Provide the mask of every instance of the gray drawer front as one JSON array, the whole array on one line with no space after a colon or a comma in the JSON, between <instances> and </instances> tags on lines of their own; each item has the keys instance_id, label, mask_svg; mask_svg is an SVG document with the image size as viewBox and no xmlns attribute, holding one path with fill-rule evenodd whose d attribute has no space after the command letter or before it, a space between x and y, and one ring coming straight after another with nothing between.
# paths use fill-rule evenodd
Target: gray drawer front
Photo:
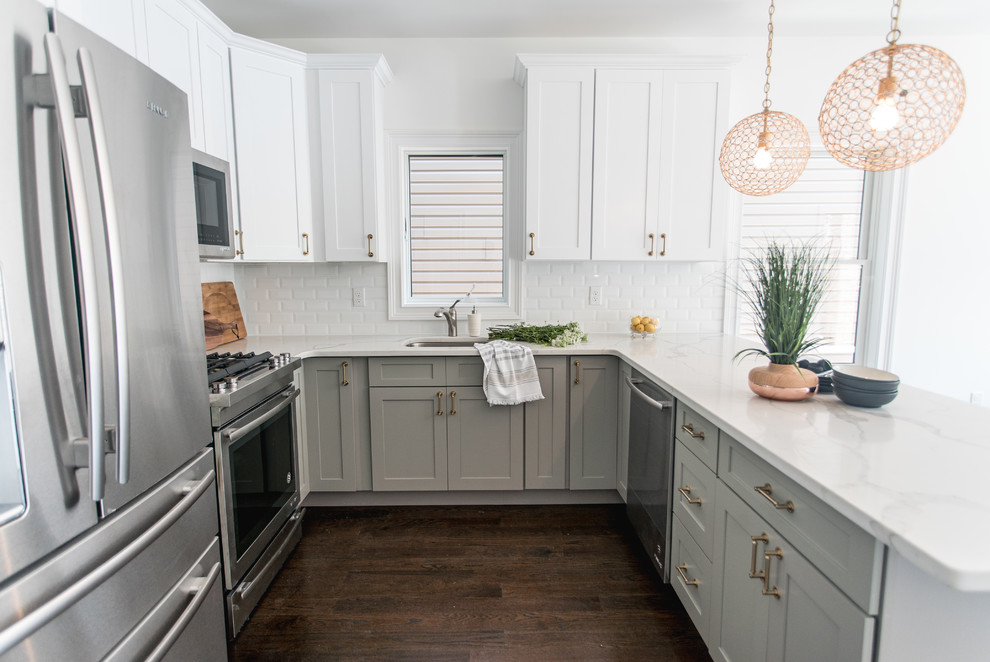
<instances>
[{"instance_id":1,"label":"gray drawer front","mask_svg":"<svg viewBox=\"0 0 990 662\"><path fill-rule=\"evenodd\" d=\"M369 362L369 380L370 386L433 386L444 387L446 384L445 357L370 357Z\"/></svg>"},{"instance_id":2,"label":"gray drawer front","mask_svg":"<svg viewBox=\"0 0 990 662\"><path fill-rule=\"evenodd\" d=\"M708 643L710 624L712 563L675 516L672 525L670 567L670 582L696 627L703 640ZM697 585L689 585L685 580L692 582L697 581Z\"/></svg>"},{"instance_id":3,"label":"gray drawer front","mask_svg":"<svg viewBox=\"0 0 990 662\"><path fill-rule=\"evenodd\" d=\"M446 383L450 386L481 386L483 382L484 364L480 357L446 357Z\"/></svg>"},{"instance_id":4,"label":"gray drawer front","mask_svg":"<svg viewBox=\"0 0 990 662\"><path fill-rule=\"evenodd\" d=\"M723 433L721 439L718 476L848 596L869 614L878 614L880 585L882 574L883 546L873 537L769 464ZM793 512L775 506L755 488L770 485L770 497L780 504L793 503Z\"/></svg>"},{"instance_id":5,"label":"gray drawer front","mask_svg":"<svg viewBox=\"0 0 990 662\"><path fill-rule=\"evenodd\" d=\"M678 401L677 406L675 424L675 437L681 441L707 466L714 472L717 467L718 443L719 433L718 428L704 417Z\"/></svg>"},{"instance_id":6,"label":"gray drawer front","mask_svg":"<svg viewBox=\"0 0 990 662\"><path fill-rule=\"evenodd\" d=\"M714 537L716 477L714 473L695 456L682 442L678 441L675 447L673 497L673 510L676 517L699 545L708 558L712 558ZM689 503L689 498L693 501L700 501L700 503Z\"/></svg>"}]
</instances>

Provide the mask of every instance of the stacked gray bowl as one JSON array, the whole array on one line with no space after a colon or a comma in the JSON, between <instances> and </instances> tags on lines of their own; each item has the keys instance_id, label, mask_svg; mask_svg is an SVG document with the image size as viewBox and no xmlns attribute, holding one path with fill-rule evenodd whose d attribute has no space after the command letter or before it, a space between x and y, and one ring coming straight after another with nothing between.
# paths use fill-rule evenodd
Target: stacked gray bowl
<instances>
[{"instance_id":1,"label":"stacked gray bowl","mask_svg":"<svg viewBox=\"0 0 990 662\"><path fill-rule=\"evenodd\" d=\"M892 401L897 395L900 380L898 376L888 372L863 366L853 365L835 365L833 369L833 387L835 395L843 402L850 405L861 407L879 407Z\"/></svg>"}]
</instances>

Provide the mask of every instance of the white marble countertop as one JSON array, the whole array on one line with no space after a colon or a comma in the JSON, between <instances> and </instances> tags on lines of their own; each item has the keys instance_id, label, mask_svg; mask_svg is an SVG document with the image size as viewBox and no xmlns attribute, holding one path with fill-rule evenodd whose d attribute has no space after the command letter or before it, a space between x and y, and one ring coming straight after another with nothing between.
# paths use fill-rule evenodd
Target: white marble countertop
<instances>
[{"instance_id":1,"label":"white marble countertop","mask_svg":"<svg viewBox=\"0 0 990 662\"><path fill-rule=\"evenodd\" d=\"M709 417L719 427L925 571L956 589L990 592L990 410L901 384L897 400L877 410L846 406L833 395L817 395L806 401L794 403L768 401L749 392L746 375L758 360L732 361L740 340L725 335L661 334L649 339L632 338L623 334L592 334L588 342L561 349L532 346L535 354L617 355L673 393L675 397ZM324 356L475 355L475 348L405 348L408 336L371 337L258 336L221 346L222 351L286 351L304 358Z\"/></svg>"}]
</instances>

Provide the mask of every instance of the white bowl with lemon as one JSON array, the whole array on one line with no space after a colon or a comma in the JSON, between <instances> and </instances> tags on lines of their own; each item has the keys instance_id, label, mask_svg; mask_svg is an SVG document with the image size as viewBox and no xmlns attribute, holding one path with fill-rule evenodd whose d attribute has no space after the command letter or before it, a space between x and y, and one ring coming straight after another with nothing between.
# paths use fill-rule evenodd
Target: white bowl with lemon
<instances>
[{"instance_id":1,"label":"white bowl with lemon","mask_svg":"<svg viewBox=\"0 0 990 662\"><path fill-rule=\"evenodd\" d=\"M655 332L659 329L659 322L658 318L654 318L644 315L638 315L631 318L630 325L630 329L633 337L652 337Z\"/></svg>"}]
</instances>

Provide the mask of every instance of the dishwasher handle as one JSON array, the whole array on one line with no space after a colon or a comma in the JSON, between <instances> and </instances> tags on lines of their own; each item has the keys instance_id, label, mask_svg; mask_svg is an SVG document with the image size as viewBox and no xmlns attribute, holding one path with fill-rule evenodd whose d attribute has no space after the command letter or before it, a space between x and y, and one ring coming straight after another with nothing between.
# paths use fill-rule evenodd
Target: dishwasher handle
<instances>
[{"instance_id":1,"label":"dishwasher handle","mask_svg":"<svg viewBox=\"0 0 990 662\"><path fill-rule=\"evenodd\" d=\"M641 379L636 379L626 376L624 378L631 392L639 397L647 403L659 410L672 409L674 406L674 400L659 401L652 398L641 390L638 385L645 381Z\"/></svg>"}]
</instances>

